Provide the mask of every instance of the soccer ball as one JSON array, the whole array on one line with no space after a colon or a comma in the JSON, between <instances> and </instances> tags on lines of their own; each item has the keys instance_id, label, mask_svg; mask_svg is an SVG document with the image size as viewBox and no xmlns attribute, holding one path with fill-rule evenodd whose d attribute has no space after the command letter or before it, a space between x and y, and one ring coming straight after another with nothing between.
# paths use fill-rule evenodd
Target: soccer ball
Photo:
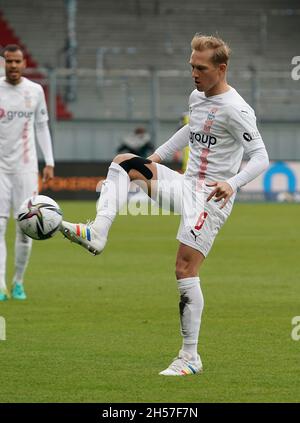
<instances>
[{"instance_id":1,"label":"soccer ball","mask_svg":"<svg viewBox=\"0 0 300 423\"><path fill-rule=\"evenodd\" d=\"M25 200L19 211L17 220L22 231L28 236L36 240L44 240L53 236L58 230L62 221L62 212L58 204L54 200L47 196L41 195L37 195Z\"/></svg>"}]
</instances>

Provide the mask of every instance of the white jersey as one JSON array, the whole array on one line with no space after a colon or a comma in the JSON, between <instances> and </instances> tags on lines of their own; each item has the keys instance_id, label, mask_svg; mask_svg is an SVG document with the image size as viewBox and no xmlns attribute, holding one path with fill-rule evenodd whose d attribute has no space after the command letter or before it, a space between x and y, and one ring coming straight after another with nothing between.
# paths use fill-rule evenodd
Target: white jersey
<instances>
[{"instance_id":1,"label":"white jersey","mask_svg":"<svg viewBox=\"0 0 300 423\"><path fill-rule=\"evenodd\" d=\"M267 159L267 154L260 134L257 128L255 114L253 110L237 92L234 88L230 87L228 91L222 94L208 97L202 92L194 90L190 96L189 103L189 124L182 128L155 152L164 160L172 155L175 151L180 150L189 144L190 153L185 178L196 178L202 181L226 181L231 182L234 189L248 182L252 175L239 181L233 179L239 170L244 151L250 156L259 153L265 166ZM258 176L255 171L253 177Z\"/></svg>"},{"instance_id":2,"label":"white jersey","mask_svg":"<svg viewBox=\"0 0 300 423\"><path fill-rule=\"evenodd\" d=\"M3 76L0 80L0 171L7 173L17 173L36 172L38 169L36 148L35 141L35 125L44 122L48 121L48 116L44 93L41 86L23 77L21 82L15 86L7 82Z\"/></svg>"}]
</instances>

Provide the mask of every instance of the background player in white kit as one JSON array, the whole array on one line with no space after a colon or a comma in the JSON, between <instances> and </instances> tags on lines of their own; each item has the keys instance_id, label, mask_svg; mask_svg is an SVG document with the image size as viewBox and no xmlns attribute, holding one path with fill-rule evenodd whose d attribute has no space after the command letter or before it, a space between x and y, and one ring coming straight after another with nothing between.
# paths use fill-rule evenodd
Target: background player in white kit
<instances>
[{"instance_id":1,"label":"background player in white kit","mask_svg":"<svg viewBox=\"0 0 300 423\"><path fill-rule=\"evenodd\" d=\"M3 49L2 54L5 60L5 77L0 78L0 302L9 298L6 286L6 253L5 234L11 207L13 207L13 214L16 219L20 205L26 198L38 193L38 168L35 141L35 133L47 165L43 168L43 180L47 181L53 177L54 162L53 157L51 139L48 127L48 116L44 93L42 87L21 75L26 65L21 47L14 45L8 45ZM32 244L32 240L22 233L20 229L16 224L15 259L15 271L12 288L12 297L21 300L26 299L23 283L23 278L30 255Z\"/></svg>"},{"instance_id":2,"label":"background player in white kit","mask_svg":"<svg viewBox=\"0 0 300 423\"><path fill-rule=\"evenodd\" d=\"M230 214L237 189L249 182L265 170L269 163L264 144L257 129L254 111L226 81L227 66L230 50L222 40L211 36L203 36L196 34L191 42L192 51L190 63L196 88L191 94L189 104L189 124L183 127L155 152L148 160L129 154L116 156L109 169L97 206L97 214L93 224L74 224L63 221L62 232L66 237L84 247L94 254L99 254L105 246L109 229L116 214L126 203L129 184L130 180L141 180L147 184L148 192L155 199L163 198L170 195L172 184L174 209L182 215L177 237L180 243L176 263L176 275L180 297L180 320L183 343L178 355L167 369L159 373L168 376L180 376L202 372L202 364L197 348L201 317L204 303L198 275L200 267L208 253L219 230ZM180 150L189 144L190 152L186 173L181 175L160 164L164 160L172 157L175 151ZM239 172L244 150L250 159L243 170ZM177 181L175 188L173 180Z\"/></svg>"}]
</instances>

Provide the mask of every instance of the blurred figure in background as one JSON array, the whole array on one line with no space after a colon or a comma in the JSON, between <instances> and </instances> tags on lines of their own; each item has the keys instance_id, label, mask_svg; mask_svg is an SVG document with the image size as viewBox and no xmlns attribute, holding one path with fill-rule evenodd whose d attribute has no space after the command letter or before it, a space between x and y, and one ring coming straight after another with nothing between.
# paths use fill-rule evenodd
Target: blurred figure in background
<instances>
[{"instance_id":1,"label":"blurred figure in background","mask_svg":"<svg viewBox=\"0 0 300 423\"><path fill-rule=\"evenodd\" d=\"M117 151L119 153L130 153L135 154L139 156L146 157L153 151L154 147L151 141L151 137L144 127L137 127L134 131L128 134L123 138L123 142L119 147Z\"/></svg>"}]
</instances>

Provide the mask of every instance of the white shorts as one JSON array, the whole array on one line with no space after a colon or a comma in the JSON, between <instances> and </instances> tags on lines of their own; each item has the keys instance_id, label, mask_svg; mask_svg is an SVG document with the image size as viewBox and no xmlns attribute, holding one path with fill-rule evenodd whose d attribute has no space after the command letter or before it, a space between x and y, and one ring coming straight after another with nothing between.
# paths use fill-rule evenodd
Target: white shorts
<instances>
[{"instance_id":1,"label":"white shorts","mask_svg":"<svg viewBox=\"0 0 300 423\"><path fill-rule=\"evenodd\" d=\"M199 251L206 257L211 249L216 235L227 219L231 212L234 200L234 195L222 210L220 207L222 202L216 202L212 198L208 203L206 200L213 188L208 187L204 184L200 185L197 179L189 179L163 165L157 164L158 178L155 195L155 201L163 208L168 208L181 215L181 220L177 235L177 240Z\"/></svg>"},{"instance_id":2,"label":"white shorts","mask_svg":"<svg viewBox=\"0 0 300 423\"><path fill-rule=\"evenodd\" d=\"M20 207L23 202L29 197L38 193L38 176L37 172L28 173L12 174L4 173L0 171L0 217L9 217L11 208L13 208L13 214L14 218L17 218Z\"/></svg>"}]
</instances>

